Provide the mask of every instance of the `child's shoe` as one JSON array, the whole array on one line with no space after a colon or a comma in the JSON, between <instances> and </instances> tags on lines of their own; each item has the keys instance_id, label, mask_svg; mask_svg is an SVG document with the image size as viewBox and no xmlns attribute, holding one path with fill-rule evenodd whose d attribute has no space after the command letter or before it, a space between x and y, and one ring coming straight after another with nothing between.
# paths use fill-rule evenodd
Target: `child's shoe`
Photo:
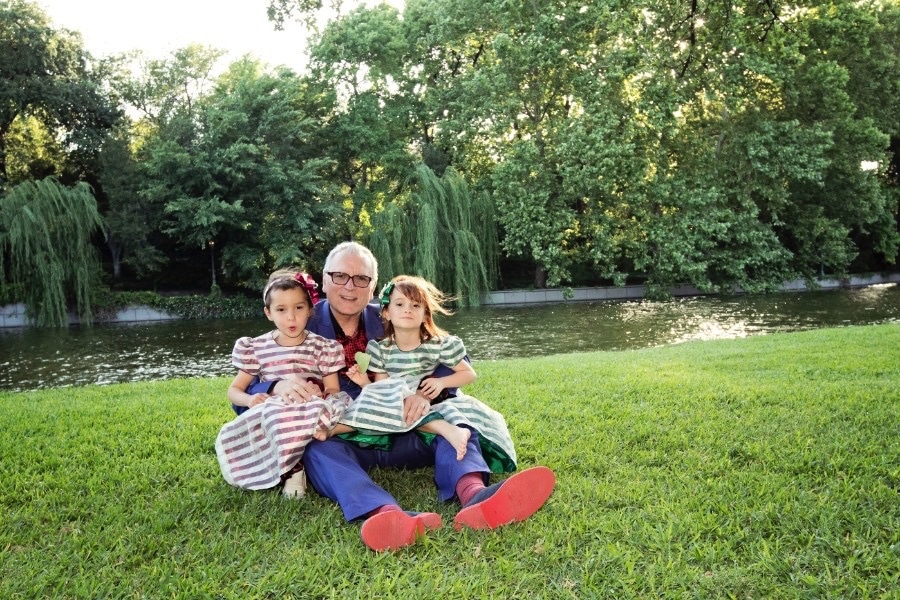
<instances>
[{"instance_id":1,"label":"child's shoe","mask_svg":"<svg viewBox=\"0 0 900 600\"><path fill-rule=\"evenodd\" d=\"M292 498L301 498L306 495L307 481L305 471L301 468L295 472L287 479L285 481L282 493L285 497Z\"/></svg>"}]
</instances>

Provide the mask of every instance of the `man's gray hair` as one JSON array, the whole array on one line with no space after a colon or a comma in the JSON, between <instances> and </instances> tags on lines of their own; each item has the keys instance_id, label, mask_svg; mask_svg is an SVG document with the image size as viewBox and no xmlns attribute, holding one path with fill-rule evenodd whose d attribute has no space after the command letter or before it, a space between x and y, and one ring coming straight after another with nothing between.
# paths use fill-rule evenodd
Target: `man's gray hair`
<instances>
[{"instance_id":1,"label":"man's gray hair","mask_svg":"<svg viewBox=\"0 0 900 600\"><path fill-rule=\"evenodd\" d=\"M347 253L355 255L361 258L369 267L369 271L368 275L373 278L373 283L377 283L378 277L378 267L377 260L370 250L365 246L356 242L350 241L345 241L334 247L327 256L323 270L323 278L327 272L333 271L331 265L338 256ZM350 275L359 275L356 273L350 273Z\"/></svg>"}]
</instances>

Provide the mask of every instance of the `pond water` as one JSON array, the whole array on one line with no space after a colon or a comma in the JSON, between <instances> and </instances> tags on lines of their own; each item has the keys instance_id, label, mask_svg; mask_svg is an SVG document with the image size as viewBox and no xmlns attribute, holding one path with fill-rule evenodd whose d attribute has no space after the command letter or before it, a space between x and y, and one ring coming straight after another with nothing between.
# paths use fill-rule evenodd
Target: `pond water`
<instances>
[{"instance_id":1,"label":"pond water","mask_svg":"<svg viewBox=\"0 0 900 600\"><path fill-rule=\"evenodd\" d=\"M468 309L441 321L443 326L463 339L474 361L588 351L612 351L818 328L893 322L900 323L900 285L887 284L858 289L746 296L680 298L665 302L644 301L594 302ZM229 356L235 340L242 335L258 335L270 329L270 323L262 318L248 321L178 321L154 323L100 325L92 328L74 326L64 330L0 329L0 390L18 391L41 388L157 379L233 375Z\"/></svg>"}]
</instances>

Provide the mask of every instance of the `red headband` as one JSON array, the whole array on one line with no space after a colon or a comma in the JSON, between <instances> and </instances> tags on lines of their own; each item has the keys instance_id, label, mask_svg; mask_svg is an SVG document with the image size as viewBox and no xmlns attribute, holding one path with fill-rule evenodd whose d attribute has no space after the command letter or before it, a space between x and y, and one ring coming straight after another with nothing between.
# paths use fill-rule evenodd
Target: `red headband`
<instances>
[{"instance_id":1,"label":"red headband","mask_svg":"<svg viewBox=\"0 0 900 600\"><path fill-rule=\"evenodd\" d=\"M300 283L307 292L310 298L311 306L315 306L317 304L319 296L317 290L317 285L310 275L302 272L299 272L294 275L294 279Z\"/></svg>"},{"instance_id":2,"label":"red headband","mask_svg":"<svg viewBox=\"0 0 900 600\"><path fill-rule=\"evenodd\" d=\"M315 306L317 304L319 297L317 290L317 285L310 275L302 272L297 272L292 278L278 278L268 283L264 290L263 295L264 301L273 284L280 280L293 279L299 283L307 293L311 302L311 306Z\"/></svg>"}]
</instances>

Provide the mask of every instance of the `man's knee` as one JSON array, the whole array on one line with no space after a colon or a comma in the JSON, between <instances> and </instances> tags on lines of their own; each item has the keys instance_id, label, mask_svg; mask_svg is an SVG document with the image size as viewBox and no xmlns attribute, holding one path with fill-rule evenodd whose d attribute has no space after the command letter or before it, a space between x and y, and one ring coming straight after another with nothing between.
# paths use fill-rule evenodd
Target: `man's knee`
<instances>
[{"instance_id":1,"label":"man's knee","mask_svg":"<svg viewBox=\"0 0 900 600\"><path fill-rule=\"evenodd\" d=\"M306 446L304 458L315 460L339 455L346 454L348 449L346 444L342 442L337 438L329 438L325 440L313 440Z\"/></svg>"}]
</instances>

